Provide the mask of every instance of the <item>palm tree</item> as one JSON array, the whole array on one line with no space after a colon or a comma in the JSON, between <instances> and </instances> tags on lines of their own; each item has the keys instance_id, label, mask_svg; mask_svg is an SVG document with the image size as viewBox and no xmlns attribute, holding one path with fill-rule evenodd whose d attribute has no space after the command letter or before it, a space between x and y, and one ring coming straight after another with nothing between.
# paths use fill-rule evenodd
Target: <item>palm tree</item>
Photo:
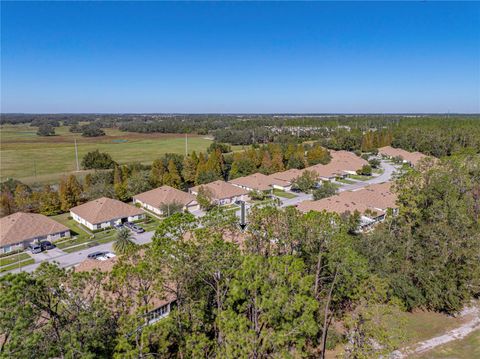
<instances>
[{"instance_id":1,"label":"palm tree","mask_svg":"<svg viewBox=\"0 0 480 359\"><path fill-rule=\"evenodd\" d=\"M123 228L118 231L117 235L116 240L113 245L113 248L116 253L122 255L126 254L132 251L137 245L137 244L132 241L132 235L130 231L126 228Z\"/></svg>"}]
</instances>

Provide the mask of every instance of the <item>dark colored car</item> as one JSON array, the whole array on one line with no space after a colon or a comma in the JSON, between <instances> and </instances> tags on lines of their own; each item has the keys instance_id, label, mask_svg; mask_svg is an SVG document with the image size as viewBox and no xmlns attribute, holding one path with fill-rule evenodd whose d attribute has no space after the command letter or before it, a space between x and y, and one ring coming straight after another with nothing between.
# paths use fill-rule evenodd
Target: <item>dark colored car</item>
<instances>
[{"instance_id":1,"label":"dark colored car","mask_svg":"<svg viewBox=\"0 0 480 359\"><path fill-rule=\"evenodd\" d=\"M54 246L51 242L47 241L44 241L40 243L40 245L43 251L44 250L49 250L55 248L55 244Z\"/></svg>"},{"instance_id":2,"label":"dark colored car","mask_svg":"<svg viewBox=\"0 0 480 359\"><path fill-rule=\"evenodd\" d=\"M43 250L42 246L38 244L30 244L27 249L33 254L41 253Z\"/></svg>"},{"instance_id":3,"label":"dark colored car","mask_svg":"<svg viewBox=\"0 0 480 359\"><path fill-rule=\"evenodd\" d=\"M130 229L136 233L142 233L146 231L141 227L138 226L134 224L130 226Z\"/></svg>"},{"instance_id":4,"label":"dark colored car","mask_svg":"<svg viewBox=\"0 0 480 359\"><path fill-rule=\"evenodd\" d=\"M96 259L98 257L104 256L104 255L108 253L109 252L103 251L96 251L98 252L94 252L87 255L87 258L92 259Z\"/></svg>"}]
</instances>

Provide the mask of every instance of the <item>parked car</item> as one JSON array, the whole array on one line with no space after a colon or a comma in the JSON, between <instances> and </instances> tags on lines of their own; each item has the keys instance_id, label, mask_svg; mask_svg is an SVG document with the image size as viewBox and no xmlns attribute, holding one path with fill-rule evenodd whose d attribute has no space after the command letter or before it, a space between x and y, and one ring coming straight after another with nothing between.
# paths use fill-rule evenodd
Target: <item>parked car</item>
<instances>
[{"instance_id":1,"label":"parked car","mask_svg":"<svg viewBox=\"0 0 480 359\"><path fill-rule=\"evenodd\" d=\"M42 246L39 244L33 244L33 243L29 245L27 249L33 254L37 254L42 252L43 250Z\"/></svg>"},{"instance_id":2,"label":"parked car","mask_svg":"<svg viewBox=\"0 0 480 359\"><path fill-rule=\"evenodd\" d=\"M87 258L92 259L100 260L102 261L107 260L116 256L112 253L108 251L96 251L98 252L94 252L87 255Z\"/></svg>"},{"instance_id":3,"label":"parked car","mask_svg":"<svg viewBox=\"0 0 480 359\"><path fill-rule=\"evenodd\" d=\"M239 200L236 200L234 203L237 205L241 205L243 201Z\"/></svg>"},{"instance_id":4,"label":"parked car","mask_svg":"<svg viewBox=\"0 0 480 359\"><path fill-rule=\"evenodd\" d=\"M110 252L106 251L108 252L103 252L105 253L101 256L99 256L95 259L102 261L104 261L112 258L116 256L114 253Z\"/></svg>"},{"instance_id":5,"label":"parked car","mask_svg":"<svg viewBox=\"0 0 480 359\"><path fill-rule=\"evenodd\" d=\"M123 228L124 227L123 224L119 223L121 224L115 224L114 223L113 228L119 230Z\"/></svg>"},{"instance_id":6,"label":"parked car","mask_svg":"<svg viewBox=\"0 0 480 359\"><path fill-rule=\"evenodd\" d=\"M103 256L108 252L106 251L96 251L98 252L94 252L87 255L87 258L92 259L97 259L97 257Z\"/></svg>"},{"instance_id":7,"label":"parked car","mask_svg":"<svg viewBox=\"0 0 480 359\"><path fill-rule=\"evenodd\" d=\"M123 225L127 228L131 228L134 224L131 222L125 222Z\"/></svg>"},{"instance_id":8,"label":"parked car","mask_svg":"<svg viewBox=\"0 0 480 359\"><path fill-rule=\"evenodd\" d=\"M142 233L146 231L141 227L134 224L129 228L134 232L137 233Z\"/></svg>"},{"instance_id":9,"label":"parked car","mask_svg":"<svg viewBox=\"0 0 480 359\"><path fill-rule=\"evenodd\" d=\"M54 249L56 246L49 241L44 241L40 243L40 245L42 249L43 250L47 250Z\"/></svg>"}]
</instances>

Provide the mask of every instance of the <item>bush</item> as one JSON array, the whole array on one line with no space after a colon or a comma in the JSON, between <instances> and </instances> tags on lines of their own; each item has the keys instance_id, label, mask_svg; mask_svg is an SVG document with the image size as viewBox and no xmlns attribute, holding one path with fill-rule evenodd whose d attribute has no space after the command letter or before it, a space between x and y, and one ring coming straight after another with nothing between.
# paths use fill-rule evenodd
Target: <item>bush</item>
<instances>
[{"instance_id":1,"label":"bush","mask_svg":"<svg viewBox=\"0 0 480 359\"><path fill-rule=\"evenodd\" d=\"M336 346L345 342L345 336L338 332L333 328L328 331L326 343L326 349L329 350L333 350L337 347Z\"/></svg>"},{"instance_id":2,"label":"bush","mask_svg":"<svg viewBox=\"0 0 480 359\"><path fill-rule=\"evenodd\" d=\"M41 124L38 129L37 134L37 135L42 136L54 136L55 134L55 130L53 126L49 124Z\"/></svg>"},{"instance_id":3,"label":"bush","mask_svg":"<svg viewBox=\"0 0 480 359\"><path fill-rule=\"evenodd\" d=\"M321 187L317 189L313 192L313 196L314 200L319 200L325 198L330 197L336 194L337 192L337 187L332 183L328 181L323 181Z\"/></svg>"},{"instance_id":4,"label":"bush","mask_svg":"<svg viewBox=\"0 0 480 359\"><path fill-rule=\"evenodd\" d=\"M381 163L379 159L374 158L370 160L369 159L369 163L371 167L376 169L379 168Z\"/></svg>"},{"instance_id":5,"label":"bush","mask_svg":"<svg viewBox=\"0 0 480 359\"><path fill-rule=\"evenodd\" d=\"M82 136L87 137L95 137L104 136L105 134L105 132L97 125L92 123L92 124L83 125L81 128Z\"/></svg>"},{"instance_id":6,"label":"bush","mask_svg":"<svg viewBox=\"0 0 480 359\"><path fill-rule=\"evenodd\" d=\"M249 197L253 200L263 200L268 196L264 193L266 192L253 190L249 192Z\"/></svg>"},{"instance_id":7,"label":"bush","mask_svg":"<svg viewBox=\"0 0 480 359\"><path fill-rule=\"evenodd\" d=\"M88 153L83 157L82 162L82 167L85 169L111 169L115 167L115 163L111 157L108 153L101 153L98 149Z\"/></svg>"},{"instance_id":8,"label":"bush","mask_svg":"<svg viewBox=\"0 0 480 359\"><path fill-rule=\"evenodd\" d=\"M359 175L370 176L372 175L372 167L368 164L366 165L364 165L361 169L357 170L357 174Z\"/></svg>"},{"instance_id":9,"label":"bush","mask_svg":"<svg viewBox=\"0 0 480 359\"><path fill-rule=\"evenodd\" d=\"M296 178L294 182L294 186L293 187L305 193L309 193L311 189L315 188L319 179L318 175L314 172L313 171L305 170L302 174L302 175Z\"/></svg>"}]
</instances>

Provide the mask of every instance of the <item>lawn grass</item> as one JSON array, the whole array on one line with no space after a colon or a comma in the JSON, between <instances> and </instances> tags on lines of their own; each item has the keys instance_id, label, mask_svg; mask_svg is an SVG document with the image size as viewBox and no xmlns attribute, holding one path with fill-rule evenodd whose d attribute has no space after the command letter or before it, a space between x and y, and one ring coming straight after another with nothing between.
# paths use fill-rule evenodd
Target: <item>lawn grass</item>
<instances>
[{"instance_id":1,"label":"lawn grass","mask_svg":"<svg viewBox=\"0 0 480 359\"><path fill-rule=\"evenodd\" d=\"M1 267L0 268L0 273L15 269L27 266L28 265L35 263L35 261L34 259L30 259L25 261Z\"/></svg>"},{"instance_id":2,"label":"lawn grass","mask_svg":"<svg viewBox=\"0 0 480 359\"><path fill-rule=\"evenodd\" d=\"M393 319L392 326L397 326L399 322L401 322L405 335L405 339L401 346L403 348L417 343L443 334L461 325L465 319L455 317L440 313L425 311L418 311L413 313L403 312ZM343 349L343 345L338 345L335 349L335 351L330 351L326 358L335 358L335 354L341 353ZM415 357L424 359L429 358L437 358L437 356L432 356L426 355L432 352L428 352L425 356ZM459 356L458 358L472 358L475 356L469 355L463 357ZM455 355L449 358L457 358ZM442 356L438 356L438 358L445 358Z\"/></svg>"},{"instance_id":3,"label":"lawn grass","mask_svg":"<svg viewBox=\"0 0 480 359\"><path fill-rule=\"evenodd\" d=\"M27 183L37 182L42 183L57 182L61 176L76 170L75 158L74 139L77 139L79 160L88 152L98 149L102 152L107 152L119 163L124 164L136 162L151 164L153 160L165 153L185 153L185 138L183 134L166 134L156 133L144 134L124 132L114 129L105 129L106 136L91 138L83 137L79 134L70 133L67 126L56 127L56 136L41 137L36 135L37 127L32 127L28 125L1 125L0 130L0 147L2 155L2 171L0 181L12 177ZM204 136L189 135L188 140L188 151L204 151L213 142Z\"/></svg>"},{"instance_id":4,"label":"lawn grass","mask_svg":"<svg viewBox=\"0 0 480 359\"><path fill-rule=\"evenodd\" d=\"M160 220L152 215L146 214L146 219L137 223L147 232L156 230L160 222Z\"/></svg>"},{"instance_id":5,"label":"lawn grass","mask_svg":"<svg viewBox=\"0 0 480 359\"><path fill-rule=\"evenodd\" d=\"M372 179L372 176L355 175L350 175L347 177L354 179L362 181L366 181L367 180Z\"/></svg>"},{"instance_id":6,"label":"lawn grass","mask_svg":"<svg viewBox=\"0 0 480 359\"><path fill-rule=\"evenodd\" d=\"M18 262L19 261L27 259L31 257L26 253L22 252L24 253L20 253L4 257L0 258L0 266L3 266Z\"/></svg>"},{"instance_id":7,"label":"lawn grass","mask_svg":"<svg viewBox=\"0 0 480 359\"><path fill-rule=\"evenodd\" d=\"M461 325L462 319L440 313L424 311L418 311L420 312L410 313L406 312L401 314L398 320L402 320L405 324L405 329L407 336L405 345L409 345L431 338L444 333L449 330Z\"/></svg>"},{"instance_id":8,"label":"lawn grass","mask_svg":"<svg viewBox=\"0 0 480 359\"><path fill-rule=\"evenodd\" d=\"M337 180L336 178L336 181L341 183L348 184L353 184L356 182L346 179L342 178L338 178Z\"/></svg>"},{"instance_id":9,"label":"lawn grass","mask_svg":"<svg viewBox=\"0 0 480 359\"><path fill-rule=\"evenodd\" d=\"M424 359L448 358L463 359L480 358L480 330L476 330L469 335L462 339L453 341L449 343L440 346L425 353L420 355L414 356L411 358Z\"/></svg>"},{"instance_id":10,"label":"lawn grass","mask_svg":"<svg viewBox=\"0 0 480 359\"><path fill-rule=\"evenodd\" d=\"M61 249L65 252L70 253L86 249L98 245L114 241L116 236L117 231L112 228L97 232L94 233L94 238L83 231L78 223L71 219L68 219L69 213L51 217L72 229L72 233L76 234L75 238L71 238L56 242L57 247ZM159 223L159 219L147 214L147 218L144 220L136 223L143 228L147 232L156 230Z\"/></svg>"},{"instance_id":11,"label":"lawn grass","mask_svg":"<svg viewBox=\"0 0 480 359\"><path fill-rule=\"evenodd\" d=\"M289 199L296 198L297 196L291 193L281 190L277 189L273 189L273 194L279 197L281 197Z\"/></svg>"}]
</instances>

